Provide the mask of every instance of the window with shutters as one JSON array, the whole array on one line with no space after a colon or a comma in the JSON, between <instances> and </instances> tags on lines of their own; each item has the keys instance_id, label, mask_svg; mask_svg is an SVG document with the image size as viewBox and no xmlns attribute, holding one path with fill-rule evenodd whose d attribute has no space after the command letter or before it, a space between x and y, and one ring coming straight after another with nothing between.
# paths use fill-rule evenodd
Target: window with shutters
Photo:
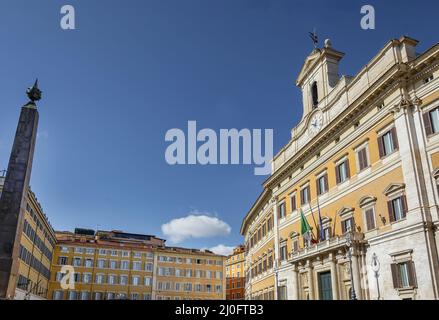
<instances>
[{"instance_id":1,"label":"window with shutters","mask_svg":"<svg viewBox=\"0 0 439 320\"><path fill-rule=\"evenodd\" d=\"M58 264L61 265L67 265L68 263L68 257L62 257L62 256L58 258Z\"/></svg>"},{"instance_id":2,"label":"window with shutters","mask_svg":"<svg viewBox=\"0 0 439 320\"><path fill-rule=\"evenodd\" d=\"M348 218L342 221L341 220L342 233L344 234L349 232L354 231L354 221L353 217L349 218Z\"/></svg>"},{"instance_id":3,"label":"window with shutters","mask_svg":"<svg viewBox=\"0 0 439 320\"><path fill-rule=\"evenodd\" d=\"M369 167L370 166L369 162L368 147L367 145L364 146L359 148L356 153L357 155L357 167L359 172Z\"/></svg>"},{"instance_id":4,"label":"window with shutters","mask_svg":"<svg viewBox=\"0 0 439 320\"><path fill-rule=\"evenodd\" d=\"M290 196L290 200L291 212L293 212L297 210L297 204L296 193L292 193Z\"/></svg>"},{"instance_id":5,"label":"window with shutters","mask_svg":"<svg viewBox=\"0 0 439 320\"><path fill-rule=\"evenodd\" d=\"M329 189L328 184L328 177L326 172L318 177L317 178L316 183L317 187L317 191L318 195L320 195L325 194L328 190Z\"/></svg>"},{"instance_id":6,"label":"window with shutters","mask_svg":"<svg viewBox=\"0 0 439 320\"><path fill-rule=\"evenodd\" d=\"M407 210L407 204L405 195L398 197L388 201L388 210L390 222L396 222L402 220L406 218Z\"/></svg>"},{"instance_id":7,"label":"window with shutters","mask_svg":"<svg viewBox=\"0 0 439 320\"><path fill-rule=\"evenodd\" d=\"M267 220L267 232L270 232L272 230L273 226L273 221L271 215Z\"/></svg>"},{"instance_id":8,"label":"window with shutters","mask_svg":"<svg viewBox=\"0 0 439 320\"><path fill-rule=\"evenodd\" d=\"M293 240L292 245L292 251L295 252L299 251L299 243L298 239L294 239L296 240Z\"/></svg>"},{"instance_id":9,"label":"window with shutters","mask_svg":"<svg viewBox=\"0 0 439 320\"><path fill-rule=\"evenodd\" d=\"M349 161L350 160L346 159L341 162L339 162L336 166L336 180L337 184L340 184L346 181L350 178Z\"/></svg>"},{"instance_id":10,"label":"window with shutters","mask_svg":"<svg viewBox=\"0 0 439 320\"><path fill-rule=\"evenodd\" d=\"M376 228L375 213L374 207L369 207L371 208L364 209L364 213L366 229L368 231L374 230Z\"/></svg>"},{"instance_id":11,"label":"window with shutters","mask_svg":"<svg viewBox=\"0 0 439 320\"><path fill-rule=\"evenodd\" d=\"M291 240L292 246L292 252L298 252L299 250L299 233L295 232L291 232L291 234L289 236Z\"/></svg>"},{"instance_id":12,"label":"window with shutters","mask_svg":"<svg viewBox=\"0 0 439 320\"><path fill-rule=\"evenodd\" d=\"M397 289L413 288L417 287L416 275L414 261L407 261L405 262L395 263L391 264L391 268L394 288Z\"/></svg>"},{"instance_id":13,"label":"window with shutters","mask_svg":"<svg viewBox=\"0 0 439 320\"><path fill-rule=\"evenodd\" d=\"M437 107L432 110L427 112L423 114L423 118L425 130L428 136L439 132L439 107Z\"/></svg>"},{"instance_id":14,"label":"window with shutters","mask_svg":"<svg viewBox=\"0 0 439 320\"><path fill-rule=\"evenodd\" d=\"M281 261L285 261L287 258L287 245L286 240L285 242L281 244L280 251L280 259Z\"/></svg>"},{"instance_id":15,"label":"window with shutters","mask_svg":"<svg viewBox=\"0 0 439 320\"><path fill-rule=\"evenodd\" d=\"M284 201L283 203L279 204L278 209L278 218L281 219L285 218L286 214L286 210L285 203Z\"/></svg>"},{"instance_id":16,"label":"window with shutters","mask_svg":"<svg viewBox=\"0 0 439 320\"><path fill-rule=\"evenodd\" d=\"M326 228L324 225L323 230L322 238L321 240L323 241L328 240L332 237L332 233L331 228L330 226L326 226Z\"/></svg>"},{"instance_id":17,"label":"window with shutters","mask_svg":"<svg viewBox=\"0 0 439 320\"><path fill-rule=\"evenodd\" d=\"M378 142L380 158L383 158L393 153L399 149L397 136L395 127L393 127L393 128L389 130L380 136L379 135Z\"/></svg>"},{"instance_id":18,"label":"window with shutters","mask_svg":"<svg viewBox=\"0 0 439 320\"><path fill-rule=\"evenodd\" d=\"M301 205L305 205L309 203L310 201L310 189L309 185L302 187L302 188L300 192L301 201Z\"/></svg>"}]
</instances>

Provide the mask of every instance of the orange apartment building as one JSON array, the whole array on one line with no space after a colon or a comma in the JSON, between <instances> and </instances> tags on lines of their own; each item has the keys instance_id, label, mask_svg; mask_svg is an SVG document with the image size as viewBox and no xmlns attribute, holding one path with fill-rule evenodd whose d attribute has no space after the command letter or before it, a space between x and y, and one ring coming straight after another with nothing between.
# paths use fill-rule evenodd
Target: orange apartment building
<instances>
[{"instance_id":1,"label":"orange apartment building","mask_svg":"<svg viewBox=\"0 0 439 320\"><path fill-rule=\"evenodd\" d=\"M245 297L245 248L242 244L234 249L233 254L228 257L226 261L226 279L227 283L226 290L226 300L243 300Z\"/></svg>"}]
</instances>

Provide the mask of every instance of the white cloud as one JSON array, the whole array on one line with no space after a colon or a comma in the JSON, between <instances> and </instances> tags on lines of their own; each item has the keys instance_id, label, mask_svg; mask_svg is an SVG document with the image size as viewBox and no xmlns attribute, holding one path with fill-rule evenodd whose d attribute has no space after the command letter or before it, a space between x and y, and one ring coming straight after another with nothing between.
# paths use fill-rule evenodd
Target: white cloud
<instances>
[{"instance_id":1,"label":"white cloud","mask_svg":"<svg viewBox=\"0 0 439 320\"><path fill-rule=\"evenodd\" d=\"M232 254L235 247L231 246L226 246L222 244L220 244L216 246L208 249L209 250L216 254L221 255L228 256Z\"/></svg>"},{"instance_id":2,"label":"white cloud","mask_svg":"<svg viewBox=\"0 0 439 320\"><path fill-rule=\"evenodd\" d=\"M170 241L174 243L179 243L187 239L194 238L203 238L219 236L226 236L230 234L231 228L227 223L217 218L206 215L195 215L192 213L186 217L174 219L166 223L161 226L162 231L165 236L169 237Z\"/></svg>"}]
</instances>

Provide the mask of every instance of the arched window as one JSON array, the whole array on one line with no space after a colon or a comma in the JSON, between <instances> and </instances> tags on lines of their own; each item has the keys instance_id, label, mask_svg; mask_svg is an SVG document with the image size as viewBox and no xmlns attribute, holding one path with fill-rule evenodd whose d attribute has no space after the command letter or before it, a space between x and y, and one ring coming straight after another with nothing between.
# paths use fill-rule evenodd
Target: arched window
<instances>
[{"instance_id":1,"label":"arched window","mask_svg":"<svg viewBox=\"0 0 439 320\"><path fill-rule=\"evenodd\" d=\"M318 95L318 91L317 82L313 82L312 86L311 87L312 100L313 104L313 108L316 108L318 104L319 100Z\"/></svg>"}]
</instances>

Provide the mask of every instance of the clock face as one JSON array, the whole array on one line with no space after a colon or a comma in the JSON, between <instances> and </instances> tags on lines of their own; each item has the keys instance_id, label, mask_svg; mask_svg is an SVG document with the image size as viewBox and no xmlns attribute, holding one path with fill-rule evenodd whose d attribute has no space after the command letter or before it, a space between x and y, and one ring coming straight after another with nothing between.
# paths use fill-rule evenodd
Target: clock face
<instances>
[{"instance_id":1,"label":"clock face","mask_svg":"<svg viewBox=\"0 0 439 320\"><path fill-rule=\"evenodd\" d=\"M309 129L310 133L315 134L319 132L322 129L323 125L323 116L321 113L317 113L312 117L310 122Z\"/></svg>"}]
</instances>

